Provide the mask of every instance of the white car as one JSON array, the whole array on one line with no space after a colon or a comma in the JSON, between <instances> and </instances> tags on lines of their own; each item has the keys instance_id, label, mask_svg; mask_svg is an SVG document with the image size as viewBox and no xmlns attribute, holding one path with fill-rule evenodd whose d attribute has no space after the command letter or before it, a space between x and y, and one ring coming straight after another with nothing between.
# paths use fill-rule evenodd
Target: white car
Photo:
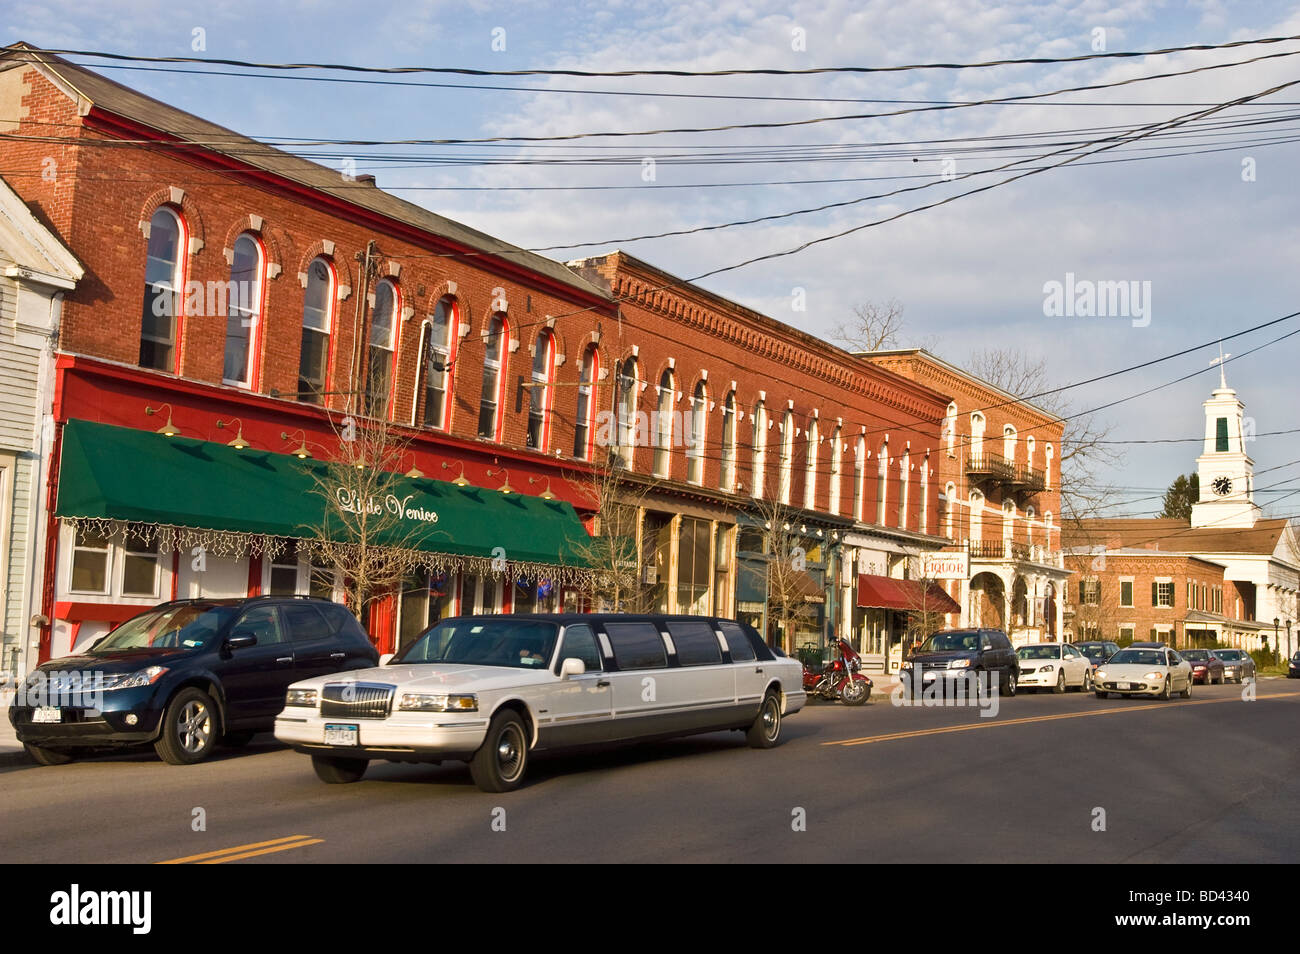
<instances>
[{"instance_id":1,"label":"white car","mask_svg":"<svg viewBox=\"0 0 1300 954\"><path fill-rule=\"evenodd\" d=\"M755 632L733 621L708 617L572 614L462 617L440 621L385 666L299 681L288 688L285 707L275 721L275 737L311 757L317 775L328 783L360 780L372 758L404 762L467 761L478 788L493 792L511 791L522 782L531 752L631 740L657 739L727 730L743 730L751 747L769 748L779 743L782 718L804 707L801 664L772 652Z\"/></svg>"},{"instance_id":2,"label":"white car","mask_svg":"<svg viewBox=\"0 0 1300 954\"><path fill-rule=\"evenodd\" d=\"M1078 649L1069 643L1050 642L1031 644L1021 647L1016 651L1020 666L1018 681L1019 689L1049 689L1061 694L1069 688L1075 688L1085 692L1091 690L1093 681L1091 661Z\"/></svg>"},{"instance_id":3,"label":"white car","mask_svg":"<svg viewBox=\"0 0 1300 954\"><path fill-rule=\"evenodd\" d=\"M1192 666L1169 647L1156 644L1135 645L1119 651L1097 669L1095 676L1095 690L1098 698L1106 698L1110 692L1125 695L1151 695L1168 700L1175 691L1183 698L1191 698L1193 680Z\"/></svg>"}]
</instances>

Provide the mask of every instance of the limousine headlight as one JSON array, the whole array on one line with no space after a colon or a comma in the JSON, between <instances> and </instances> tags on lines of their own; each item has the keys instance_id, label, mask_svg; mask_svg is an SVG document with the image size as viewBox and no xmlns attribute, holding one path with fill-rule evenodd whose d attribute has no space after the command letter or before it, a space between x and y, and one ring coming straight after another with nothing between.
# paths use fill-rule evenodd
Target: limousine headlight
<instances>
[{"instance_id":1,"label":"limousine headlight","mask_svg":"<svg viewBox=\"0 0 1300 954\"><path fill-rule=\"evenodd\" d=\"M286 698L285 702L286 706L307 707L316 707L318 703L318 692L314 689L289 689L286 694Z\"/></svg>"},{"instance_id":2,"label":"limousine headlight","mask_svg":"<svg viewBox=\"0 0 1300 954\"><path fill-rule=\"evenodd\" d=\"M412 692L402 694L399 705L399 710L440 712L449 711L478 711L477 696L473 694L451 695L445 694Z\"/></svg>"}]
</instances>

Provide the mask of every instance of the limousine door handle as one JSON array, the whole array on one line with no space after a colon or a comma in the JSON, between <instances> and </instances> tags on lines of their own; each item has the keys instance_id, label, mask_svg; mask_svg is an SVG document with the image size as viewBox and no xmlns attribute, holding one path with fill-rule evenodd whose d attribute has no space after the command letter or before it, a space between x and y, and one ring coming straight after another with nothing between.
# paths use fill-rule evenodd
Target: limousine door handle
<instances>
[{"instance_id":1,"label":"limousine door handle","mask_svg":"<svg viewBox=\"0 0 1300 954\"><path fill-rule=\"evenodd\" d=\"M763 674L764 670L760 667L759 667L755 669L756 674Z\"/></svg>"},{"instance_id":2,"label":"limousine door handle","mask_svg":"<svg viewBox=\"0 0 1300 954\"><path fill-rule=\"evenodd\" d=\"M596 685L597 688L605 688L610 686L610 682L607 680L599 680Z\"/></svg>"}]
</instances>

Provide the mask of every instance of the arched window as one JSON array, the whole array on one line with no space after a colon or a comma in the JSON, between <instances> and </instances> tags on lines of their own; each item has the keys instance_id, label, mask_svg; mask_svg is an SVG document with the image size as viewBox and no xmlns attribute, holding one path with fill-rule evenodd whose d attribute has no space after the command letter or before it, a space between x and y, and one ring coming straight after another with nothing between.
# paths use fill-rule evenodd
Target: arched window
<instances>
[{"instance_id":1,"label":"arched window","mask_svg":"<svg viewBox=\"0 0 1300 954\"><path fill-rule=\"evenodd\" d=\"M223 376L224 383L246 387L252 387L254 356L259 334L264 257L260 241L250 234L246 233L239 236L234 246L227 292L227 318Z\"/></svg>"},{"instance_id":2,"label":"arched window","mask_svg":"<svg viewBox=\"0 0 1300 954\"><path fill-rule=\"evenodd\" d=\"M174 373L177 369L177 322L181 309L183 283L183 251L186 239L184 223L176 212L164 205L155 211L150 221L147 254L139 358L139 366Z\"/></svg>"},{"instance_id":3,"label":"arched window","mask_svg":"<svg viewBox=\"0 0 1300 954\"><path fill-rule=\"evenodd\" d=\"M579 381L575 425L574 458L586 460L590 459L592 423L595 405L593 397L593 386L599 371L599 358L596 346L592 344L586 349L582 362Z\"/></svg>"},{"instance_id":4,"label":"arched window","mask_svg":"<svg viewBox=\"0 0 1300 954\"><path fill-rule=\"evenodd\" d=\"M1052 467L1054 455L1053 445L1049 443L1045 447L1044 481L1046 489L1050 489L1052 484Z\"/></svg>"},{"instance_id":5,"label":"arched window","mask_svg":"<svg viewBox=\"0 0 1300 954\"><path fill-rule=\"evenodd\" d=\"M688 449L688 481L695 484L702 484L704 473L704 451L707 434L707 420L708 404L706 383L702 380L697 383L692 396L690 430L691 443Z\"/></svg>"},{"instance_id":6,"label":"arched window","mask_svg":"<svg viewBox=\"0 0 1300 954\"><path fill-rule=\"evenodd\" d=\"M945 535L950 539L955 541L955 519L958 503L956 499L956 483L948 482L945 488L944 495L945 507L944 505L946 530Z\"/></svg>"},{"instance_id":7,"label":"arched window","mask_svg":"<svg viewBox=\"0 0 1300 954\"><path fill-rule=\"evenodd\" d=\"M490 320L485 340L484 366L477 433L478 438L498 440L500 427L500 407L507 338L507 324L504 315L496 314Z\"/></svg>"},{"instance_id":8,"label":"arched window","mask_svg":"<svg viewBox=\"0 0 1300 954\"><path fill-rule=\"evenodd\" d=\"M636 357L628 357L616 371L616 384L617 444L621 458L626 466L631 468L638 434L637 417L637 397L639 390L639 367Z\"/></svg>"},{"instance_id":9,"label":"arched window","mask_svg":"<svg viewBox=\"0 0 1300 954\"><path fill-rule=\"evenodd\" d=\"M985 417L979 412L972 412L971 420L970 457L975 460L981 459L983 452L983 438L985 427Z\"/></svg>"},{"instance_id":10,"label":"arched window","mask_svg":"<svg viewBox=\"0 0 1300 954\"><path fill-rule=\"evenodd\" d=\"M365 398L365 412L368 417L388 419L392 389L397 317L400 312L400 300L396 286L391 280L385 279L376 284L367 353L367 368Z\"/></svg>"},{"instance_id":11,"label":"arched window","mask_svg":"<svg viewBox=\"0 0 1300 954\"><path fill-rule=\"evenodd\" d=\"M720 489L726 492L734 492L735 488L737 455L737 445L736 396L734 390L728 393L724 403L722 431L722 455L720 473Z\"/></svg>"},{"instance_id":12,"label":"arched window","mask_svg":"<svg viewBox=\"0 0 1300 954\"><path fill-rule=\"evenodd\" d=\"M804 498L804 507L809 510L814 510L816 506L818 449L819 439L819 430L817 418L812 418L807 429Z\"/></svg>"},{"instance_id":13,"label":"arched window","mask_svg":"<svg viewBox=\"0 0 1300 954\"><path fill-rule=\"evenodd\" d=\"M928 494L929 480L929 455L928 450L923 460L920 479L921 506L919 530L924 533L929 533L928 518L928 506L929 498Z\"/></svg>"},{"instance_id":14,"label":"arched window","mask_svg":"<svg viewBox=\"0 0 1300 954\"><path fill-rule=\"evenodd\" d=\"M1046 550L1050 553L1053 547L1052 542L1052 532L1053 516L1051 511L1044 512L1044 545Z\"/></svg>"},{"instance_id":15,"label":"arched window","mask_svg":"<svg viewBox=\"0 0 1300 954\"><path fill-rule=\"evenodd\" d=\"M1017 452L1017 432L1014 426L1009 424L1004 427L1004 434L1003 455L1009 463L1015 463Z\"/></svg>"},{"instance_id":16,"label":"arched window","mask_svg":"<svg viewBox=\"0 0 1300 954\"><path fill-rule=\"evenodd\" d=\"M860 435L856 441L854 459L854 494L853 513L855 520L861 521L865 520L865 496L866 448L865 438Z\"/></svg>"},{"instance_id":17,"label":"arched window","mask_svg":"<svg viewBox=\"0 0 1300 954\"><path fill-rule=\"evenodd\" d=\"M945 423L945 438L948 457L956 457L957 418L958 410L957 404L954 402L948 406Z\"/></svg>"},{"instance_id":18,"label":"arched window","mask_svg":"<svg viewBox=\"0 0 1300 954\"><path fill-rule=\"evenodd\" d=\"M832 435L832 440L830 464L828 513L840 514L841 496L842 440L842 428L837 426Z\"/></svg>"},{"instance_id":19,"label":"arched window","mask_svg":"<svg viewBox=\"0 0 1300 954\"><path fill-rule=\"evenodd\" d=\"M1002 535L1005 543L1010 543L1014 538L1014 530L1016 515L1016 508L1014 502L1010 499L1003 501L1003 522Z\"/></svg>"},{"instance_id":20,"label":"arched window","mask_svg":"<svg viewBox=\"0 0 1300 954\"><path fill-rule=\"evenodd\" d=\"M324 403L324 393L327 389L335 282L333 267L326 259L317 257L308 267L303 309L299 372L297 391L299 400L316 404Z\"/></svg>"},{"instance_id":21,"label":"arched window","mask_svg":"<svg viewBox=\"0 0 1300 954\"><path fill-rule=\"evenodd\" d=\"M783 417L781 428L781 435L778 494L780 502L786 505L790 504L792 471L792 464L794 433L794 419L792 411L787 410Z\"/></svg>"},{"instance_id":22,"label":"arched window","mask_svg":"<svg viewBox=\"0 0 1300 954\"><path fill-rule=\"evenodd\" d=\"M1026 530L1026 541L1031 547L1033 544L1033 524L1035 516L1035 508L1031 505L1026 508L1025 518Z\"/></svg>"},{"instance_id":23,"label":"arched window","mask_svg":"<svg viewBox=\"0 0 1300 954\"><path fill-rule=\"evenodd\" d=\"M423 377L423 407L422 422L424 426L444 430L450 427L449 417L452 403L449 397L454 391L454 352L459 342L459 305L453 298L441 298L437 304L433 315L424 324L425 343L421 366Z\"/></svg>"},{"instance_id":24,"label":"arched window","mask_svg":"<svg viewBox=\"0 0 1300 954\"><path fill-rule=\"evenodd\" d=\"M656 476L670 477L673 434L673 415L676 397L674 376L672 369L664 369L659 382L655 427L655 439L654 472Z\"/></svg>"},{"instance_id":25,"label":"arched window","mask_svg":"<svg viewBox=\"0 0 1300 954\"><path fill-rule=\"evenodd\" d=\"M900 482L900 488L898 504L898 513L897 526L906 530L908 516L907 512L910 484L910 453L905 450L899 462Z\"/></svg>"},{"instance_id":26,"label":"arched window","mask_svg":"<svg viewBox=\"0 0 1300 954\"><path fill-rule=\"evenodd\" d=\"M549 423L552 389L551 384L554 367L554 335L548 330L542 330L535 340L531 373L527 444L529 448L545 451L549 443Z\"/></svg>"},{"instance_id":27,"label":"arched window","mask_svg":"<svg viewBox=\"0 0 1300 954\"><path fill-rule=\"evenodd\" d=\"M752 494L755 498L762 498L764 493L766 464L766 449L768 422L767 413L764 403L761 399L756 405L751 420L753 429Z\"/></svg>"},{"instance_id":28,"label":"arched window","mask_svg":"<svg viewBox=\"0 0 1300 954\"><path fill-rule=\"evenodd\" d=\"M974 489L969 495L969 538L971 542L978 543L982 540L984 495L979 491Z\"/></svg>"},{"instance_id":29,"label":"arched window","mask_svg":"<svg viewBox=\"0 0 1300 954\"><path fill-rule=\"evenodd\" d=\"M877 477L877 508L876 523L881 526L886 526L887 489L888 477L889 451L888 443L881 445L878 458Z\"/></svg>"},{"instance_id":30,"label":"arched window","mask_svg":"<svg viewBox=\"0 0 1300 954\"><path fill-rule=\"evenodd\" d=\"M1033 469L1036 443L1035 437L1032 435L1026 436L1026 467Z\"/></svg>"}]
</instances>

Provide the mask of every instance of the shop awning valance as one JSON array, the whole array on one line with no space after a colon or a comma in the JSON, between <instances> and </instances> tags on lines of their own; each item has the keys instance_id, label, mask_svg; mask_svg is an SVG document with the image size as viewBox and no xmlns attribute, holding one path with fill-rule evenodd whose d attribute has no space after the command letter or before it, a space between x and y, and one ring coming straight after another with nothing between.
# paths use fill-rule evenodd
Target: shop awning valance
<instances>
[{"instance_id":1,"label":"shop awning valance","mask_svg":"<svg viewBox=\"0 0 1300 954\"><path fill-rule=\"evenodd\" d=\"M330 478L330 466L322 461L186 438L72 419L63 431L56 514L63 518L153 525L253 537L311 539L319 533L336 538L342 531L332 522L319 482ZM399 516L377 543L433 553L534 565L583 566L588 535L572 506L566 502L420 478L394 477L383 500L372 501L371 507L396 507Z\"/></svg>"},{"instance_id":2,"label":"shop awning valance","mask_svg":"<svg viewBox=\"0 0 1300 954\"><path fill-rule=\"evenodd\" d=\"M881 608L905 611L941 614L946 613L960 613L960 606L934 581L905 580L875 575L860 574L858 580L858 591L857 606L867 608Z\"/></svg>"}]
</instances>

